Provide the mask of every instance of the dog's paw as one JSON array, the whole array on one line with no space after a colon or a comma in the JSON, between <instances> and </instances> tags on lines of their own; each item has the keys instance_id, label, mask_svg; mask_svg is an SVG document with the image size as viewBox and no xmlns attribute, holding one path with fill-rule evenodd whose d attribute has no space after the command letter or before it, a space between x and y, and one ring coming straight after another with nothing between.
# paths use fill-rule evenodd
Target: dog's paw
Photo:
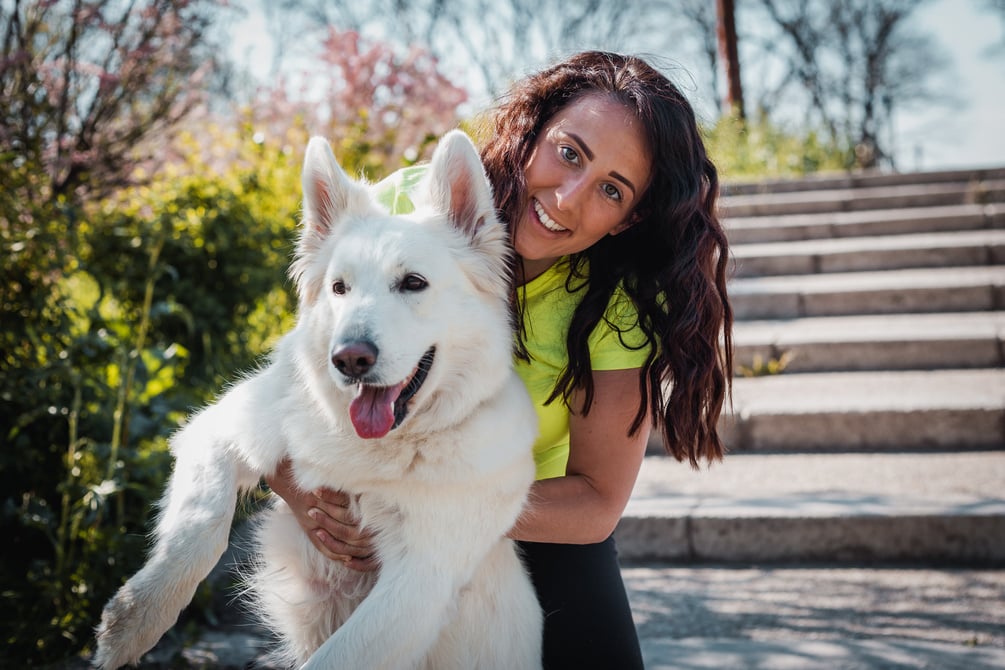
<instances>
[{"instance_id":1,"label":"dog's paw","mask_svg":"<svg viewBox=\"0 0 1005 670\"><path fill-rule=\"evenodd\" d=\"M137 665L141 656L155 645L166 630L173 624L174 620L165 621L163 606L150 598L141 596L131 580L122 587L105 607L99 625L96 630L97 649L92 663L93 667L103 670L112 670L128 664Z\"/></svg>"}]
</instances>

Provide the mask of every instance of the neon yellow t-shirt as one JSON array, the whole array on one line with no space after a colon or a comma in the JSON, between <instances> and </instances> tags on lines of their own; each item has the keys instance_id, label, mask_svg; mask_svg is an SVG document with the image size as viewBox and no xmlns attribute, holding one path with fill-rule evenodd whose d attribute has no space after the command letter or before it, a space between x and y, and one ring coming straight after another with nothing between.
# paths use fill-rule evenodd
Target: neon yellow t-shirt
<instances>
[{"instance_id":1,"label":"neon yellow t-shirt","mask_svg":"<svg viewBox=\"0 0 1005 670\"><path fill-rule=\"evenodd\" d=\"M565 476L570 447L569 410L560 397L546 405L547 400L568 363L566 336L574 312L586 291L581 280L573 280L571 292L566 285L570 264L564 257L517 292L523 306L527 350L531 361L515 360L515 369L526 385L538 415L539 435L533 447L538 480ZM639 368L644 365L650 349L638 324L638 314L631 300L620 289L615 291L601 320L591 334L588 341L592 370L614 370ZM378 201L395 214L410 213L414 208L410 195L425 173L427 165L423 164L399 170L376 185Z\"/></svg>"},{"instance_id":2,"label":"neon yellow t-shirt","mask_svg":"<svg viewBox=\"0 0 1005 670\"><path fill-rule=\"evenodd\" d=\"M571 293L566 286L569 269L568 260L563 258L517 293L524 302L524 322L526 330L526 347L531 357L531 361L515 360L515 368L527 387L537 411L539 422L539 435L534 447L538 479L546 479L565 475L570 446L569 409L560 397L546 405L547 400L568 363L566 337L573 314L586 290L580 280L574 278ZM588 339L592 370L596 371L640 368L644 364L650 349L638 324L638 315L630 299L618 289L612 297L605 314Z\"/></svg>"}]
</instances>

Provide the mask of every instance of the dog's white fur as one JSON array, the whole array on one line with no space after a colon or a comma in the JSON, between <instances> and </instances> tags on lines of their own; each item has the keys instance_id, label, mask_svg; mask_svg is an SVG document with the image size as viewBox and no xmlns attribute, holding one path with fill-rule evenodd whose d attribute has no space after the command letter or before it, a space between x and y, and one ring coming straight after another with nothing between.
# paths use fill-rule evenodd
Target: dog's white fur
<instances>
[{"instance_id":1,"label":"dog's white fur","mask_svg":"<svg viewBox=\"0 0 1005 670\"><path fill-rule=\"evenodd\" d=\"M195 415L171 442L176 465L163 498L149 561L107 604L97 631L96 666L108 669L135 662L170 628L225 549L239 491L254 487L286 457L291 459L297 484L305 490L326 486L351 492L364 527L375 530L380 573L358 573L326 558L312 546L288 507L276 497L258 530L259 564L250 584L255 606L280 639L279 657L287 663L323 669L480 668L518 669L540 667L541 612L513 543L504 537L520 513L534 476L531 448L537 421L523 385L512 370L507 291L507 237L494 212L490 186L472 143L456 130L439 143L413 215L390 216L373 201L369 186L348 179L324 139L312 139L304 161L304 223L292 270L300 296L297 326L280 341L269 366L234 386L214 404ZM358 378L346 378L332 361L333 353L348 342L371 342L379 353L372 369L358 377L380 388L410 380L425 352L435 346L435 360L400 426L375 437L361 439L350 420L350 403L360 387Z\"/></svg>"}]
</instances>

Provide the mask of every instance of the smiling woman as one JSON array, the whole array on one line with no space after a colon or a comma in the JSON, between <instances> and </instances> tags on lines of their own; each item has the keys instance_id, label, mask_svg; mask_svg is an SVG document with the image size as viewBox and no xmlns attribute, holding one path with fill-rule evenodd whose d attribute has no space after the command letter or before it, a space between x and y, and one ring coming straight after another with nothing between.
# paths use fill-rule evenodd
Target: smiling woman
<instances>
[{"instance_id":1,"label":"smiling woman","mask_svg":"<svg viewBox=\"0 0 1005 670\"><path fill-rule=\"evenodd\" d=\"M637 57L586 51L517 83L485 122L489 130L481 155L514 247L512 295L516 369L537 409L538 437L533 449L538 474L530 500L508 535L519 542L545 617L543 657L545 668L642 668L642 657L617 559L613 533L636 481L652 425L660 429L670 455L693 464L723 456L716 424L731 380L732 314L726 292L727 243L716 213L719 177L706 154L692 108L668 79ZM297 492L283 469L269 483L287 502L316 547L326 555L363 571L381 568L372 539L351 512L351 492ZM410 210L410 189L425 168L412 166L376 186L395 213Z\"/></svg>"}]
</instances>

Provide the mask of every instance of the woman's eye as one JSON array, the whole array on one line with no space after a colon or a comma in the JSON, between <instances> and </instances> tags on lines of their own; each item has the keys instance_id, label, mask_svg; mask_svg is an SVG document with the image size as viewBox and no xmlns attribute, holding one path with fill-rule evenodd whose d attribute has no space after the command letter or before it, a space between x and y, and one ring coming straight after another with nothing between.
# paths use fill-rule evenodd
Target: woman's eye
<instances>
[{"instance_id":1,"label":"woman's eye","mask_svg":"<svg viewBox=\"0 0 1005 670\"><path fill-rule=\"evenodd\" d=\"M335 280L332 284L332 292L336 295L343 295L347 292L347 288L343 280Z\"/></svg>"},{"instance_id":2,"label":"woman's eye","mask_svg":"<svg viewBox=\"0 0 1005 670\"><path fill-rule=\"evenodd\" d=\"M560 146L560 154L563 160L574 163L578 163L578 153L572 148L568 146Z\"/></svg>"},{"instance_id":3,"label":"woman's eye","mask_svg":"<svg viewBox=\"0 0 1005 670\"><path fill-rule=\"evenodd\" d=\"M417 274L409 274L404 277L400 285L401 290L409 292L415 292L424 290L428 286L428 282L421 276Z\"/></svg>"},{"instance_id":4,"label":"woman's eye","mask_svg":"<svg viewBox=\"0 0 1005 670\"><path fill-rule=\"evenodd\" d=\"M606 196L612 199L620 202L622 198L622 194L618 188L611 184L605 184L603 187Z\"/></svg>"}]
</instances>

